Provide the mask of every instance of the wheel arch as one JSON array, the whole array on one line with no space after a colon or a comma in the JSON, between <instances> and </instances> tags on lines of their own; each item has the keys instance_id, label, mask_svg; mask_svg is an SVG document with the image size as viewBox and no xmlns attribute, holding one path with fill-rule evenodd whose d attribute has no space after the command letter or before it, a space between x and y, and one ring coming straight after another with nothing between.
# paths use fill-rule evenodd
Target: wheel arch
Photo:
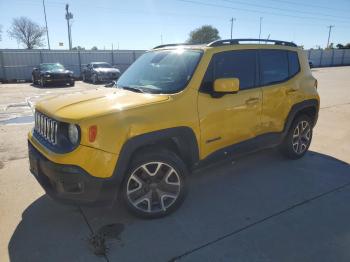
<instances>
[{"instance_id":1,"label":"wheel arch","mask_svg":"<svg viewBox=\"0 0 350 262\"><path fill-rule=\"evenodd\" d=\"M124 143L117 161L113 176L121 183L131 160L136 154L148 147L158 147L167 149L176 153L184 162L187 167L190 168L199 161L199 150L197 140L194 131L188 127L175 127L152 132L136 136Z\"/></svg>"},{"instance_id":2,"label":"wheel arch","mask_svg":"<svg viewBox=\"0 0 350 262\"><path fill-rule=\"evenodd\" d=\"M287 133L295 118L303 114L305 114L309 116L313 121L313 125L314 127L316 123L318 118L319 105L319 101L316 99L309 99L311 100L306 100L296 104L292 106L292 107L289 113L284 127L283 133L284 137Z\"/></svg>"}]
</instances>

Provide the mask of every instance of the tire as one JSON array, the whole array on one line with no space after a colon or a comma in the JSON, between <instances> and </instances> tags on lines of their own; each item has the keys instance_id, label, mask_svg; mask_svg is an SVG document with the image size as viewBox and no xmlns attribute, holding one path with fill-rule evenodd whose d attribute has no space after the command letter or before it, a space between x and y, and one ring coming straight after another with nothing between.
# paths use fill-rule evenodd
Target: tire
<instances>
[{"instance_id":1,"label":"tire","mask_svg":"<svg viewBox=\"0 0 350 262\"><path fill-rule=\"evenodd\" d=\"M46 84L42 76L40 79L40 85L42 88L46 87Z\"/></svg>"},{"instance_id":2,"label":"tire","mask_svg":"<svg viewBox=\"0 0 350 262\"><path fill-rule=\"evenodd\" d=\"M83 82L87 82L86 79L85 73L83 73L82 76L82 80Z\"/></svg>"},{"instance_id":3,"label":"tire","mask_svg":"<svg viewBox=\"0 0 350 262\"><path fill-rule=\"evenodd\" d=\"M69 86L73 87L74 85L75 87L75 81L74 80L70 82L69 81Z\"/></svg>"},{"instance_id":4,"label":"tire","mask_svg":"<svg viewBox=\"0 0 350 262\"><path fill-rule=\"evenodd\" d=\"M97 84L98 83L98 79L97 74L93 74L91 77L92 82L93 84Z\"/></svg>"},{"instance_id":5,"label":"tire","mask_svg":"<svg viewBox=\"0 0 350 262\"><path fill-rule=\"evenodd\" d=\"M185 179L187 175L187 170L185 165L181 159L173 152L163 149L148 148L148 150L144 150L132 160L125 178L122 184L122 198L128 209L137 216L144 218L156 218L165 216L176 210L180 206L184 199L186 192Z\"/></svg>"},{"instance_id":6,"label":"tire","mask_svg":"<svg viewBox=\"0 0 350 262\"><path fill-rule=\"evenodd\" d=\"M312 134L313 122L309 116L305 115L301 115L296 118L293 122L290 128L286 137L280 146L280 150L287 158L294 159L298 159L304 156L308 149L311 143L312 138Z\"/></svg>"},{"instance_id":7,"label":"tire","mask_svg":"<svg viewBox=\"0 0 350 262\"><path fill-rule=\"evenodd\" d=\"M39 84L38 83L35 79L34 75L32 75L32 83L35 85Z\"/></svg>"}]
</instances>

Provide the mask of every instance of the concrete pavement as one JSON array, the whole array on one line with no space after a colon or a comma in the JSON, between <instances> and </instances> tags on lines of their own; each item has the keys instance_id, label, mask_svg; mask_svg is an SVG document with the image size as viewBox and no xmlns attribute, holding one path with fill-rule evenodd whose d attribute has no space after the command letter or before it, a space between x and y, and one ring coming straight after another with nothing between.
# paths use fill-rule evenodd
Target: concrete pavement
<instances>
[{"instance_id":1,"label":"concrete pavement","mask_svg":"<svg viewBox=\"0 0 350 262\"><path fill-rule=\"evenodd\" d=\"M28 171L25 134L31 128L31 124L11 125L0 125L0 261L230 261L350 261L350 208L348 204L350 193L350 82L348 78L350 67L314 69L313 75L318 79L321 98L321 108L310 151L303 159L296 161L286 160L274 150L267 150L236 159L228 159L197 171L189 179L189 194L183 206L171 216L155 220L142 220L131 216L120 203L111 209L101 208L83 208L60 205L49 199ZM94 256L89 244L91 233L103 232L107 234L106 243L109 249L106 256ZM26 84L19 84L15 87L22 92L22 97L16 95L16 103L21 103L28 92L40 96L40 91ZM13 85L0 85L0 93L7 94ZM92 87L86 84L77 82L77 88L84 90ZM1 95L0 105L12 103L14 99L5 99ZM59 89L50 92L70 91Z\"/></svg>"}]
</instances>

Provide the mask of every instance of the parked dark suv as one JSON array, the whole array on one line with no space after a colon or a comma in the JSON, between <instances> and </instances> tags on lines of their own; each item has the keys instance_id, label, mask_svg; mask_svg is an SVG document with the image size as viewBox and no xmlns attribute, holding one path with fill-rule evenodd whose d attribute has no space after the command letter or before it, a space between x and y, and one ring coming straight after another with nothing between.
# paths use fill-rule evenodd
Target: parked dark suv
<instances>
[{"instance_id":1,"label":"parked dark suv","mask_svg":"<svg viewBox=\"0 0 350 262\"><path fill-rule=\"evenodd\" d=\"M75 83L73 75L73 72L64 68L64 66L59 63L42 63L37 67L33 69L32 74L32 80L33 84L38 84L42 87L44 87L51 83L52 84L68 84L73 87Z\"/></svg>"},{"instance_id":2,"label":"parked dark suv","mask_svg":"<svg viewBox=\"0 0 350 262\"><path fill-rule=\"evenodd\" d=\"M105 62L93 62L89 64L88 64L84 70L83 69L82 75L83 81L90 81L95 84L99 82L103 82L108 81L106 82L111 82L118 79L120 75L120 70Z\"/></svg>"}]
</instances>

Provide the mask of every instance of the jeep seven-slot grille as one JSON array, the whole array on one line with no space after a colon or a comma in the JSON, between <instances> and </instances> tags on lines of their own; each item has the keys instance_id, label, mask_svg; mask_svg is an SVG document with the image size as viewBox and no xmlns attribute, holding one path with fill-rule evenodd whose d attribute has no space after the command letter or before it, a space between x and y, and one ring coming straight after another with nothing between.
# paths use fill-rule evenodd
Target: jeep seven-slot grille
<instances>
[{"instance_id":1,"label":"jeep seven-slot grille","mask_svg":"<svg viewBox=\"0 0 350 262\"><path fill-rule=\"evenodd\" d=\"M35 125L34 129L37 134L53 145L57 145L57 137L58 123L57 121L50 118L41 113L36 111L35 114Z\"/></svg>"}]
</instances>

